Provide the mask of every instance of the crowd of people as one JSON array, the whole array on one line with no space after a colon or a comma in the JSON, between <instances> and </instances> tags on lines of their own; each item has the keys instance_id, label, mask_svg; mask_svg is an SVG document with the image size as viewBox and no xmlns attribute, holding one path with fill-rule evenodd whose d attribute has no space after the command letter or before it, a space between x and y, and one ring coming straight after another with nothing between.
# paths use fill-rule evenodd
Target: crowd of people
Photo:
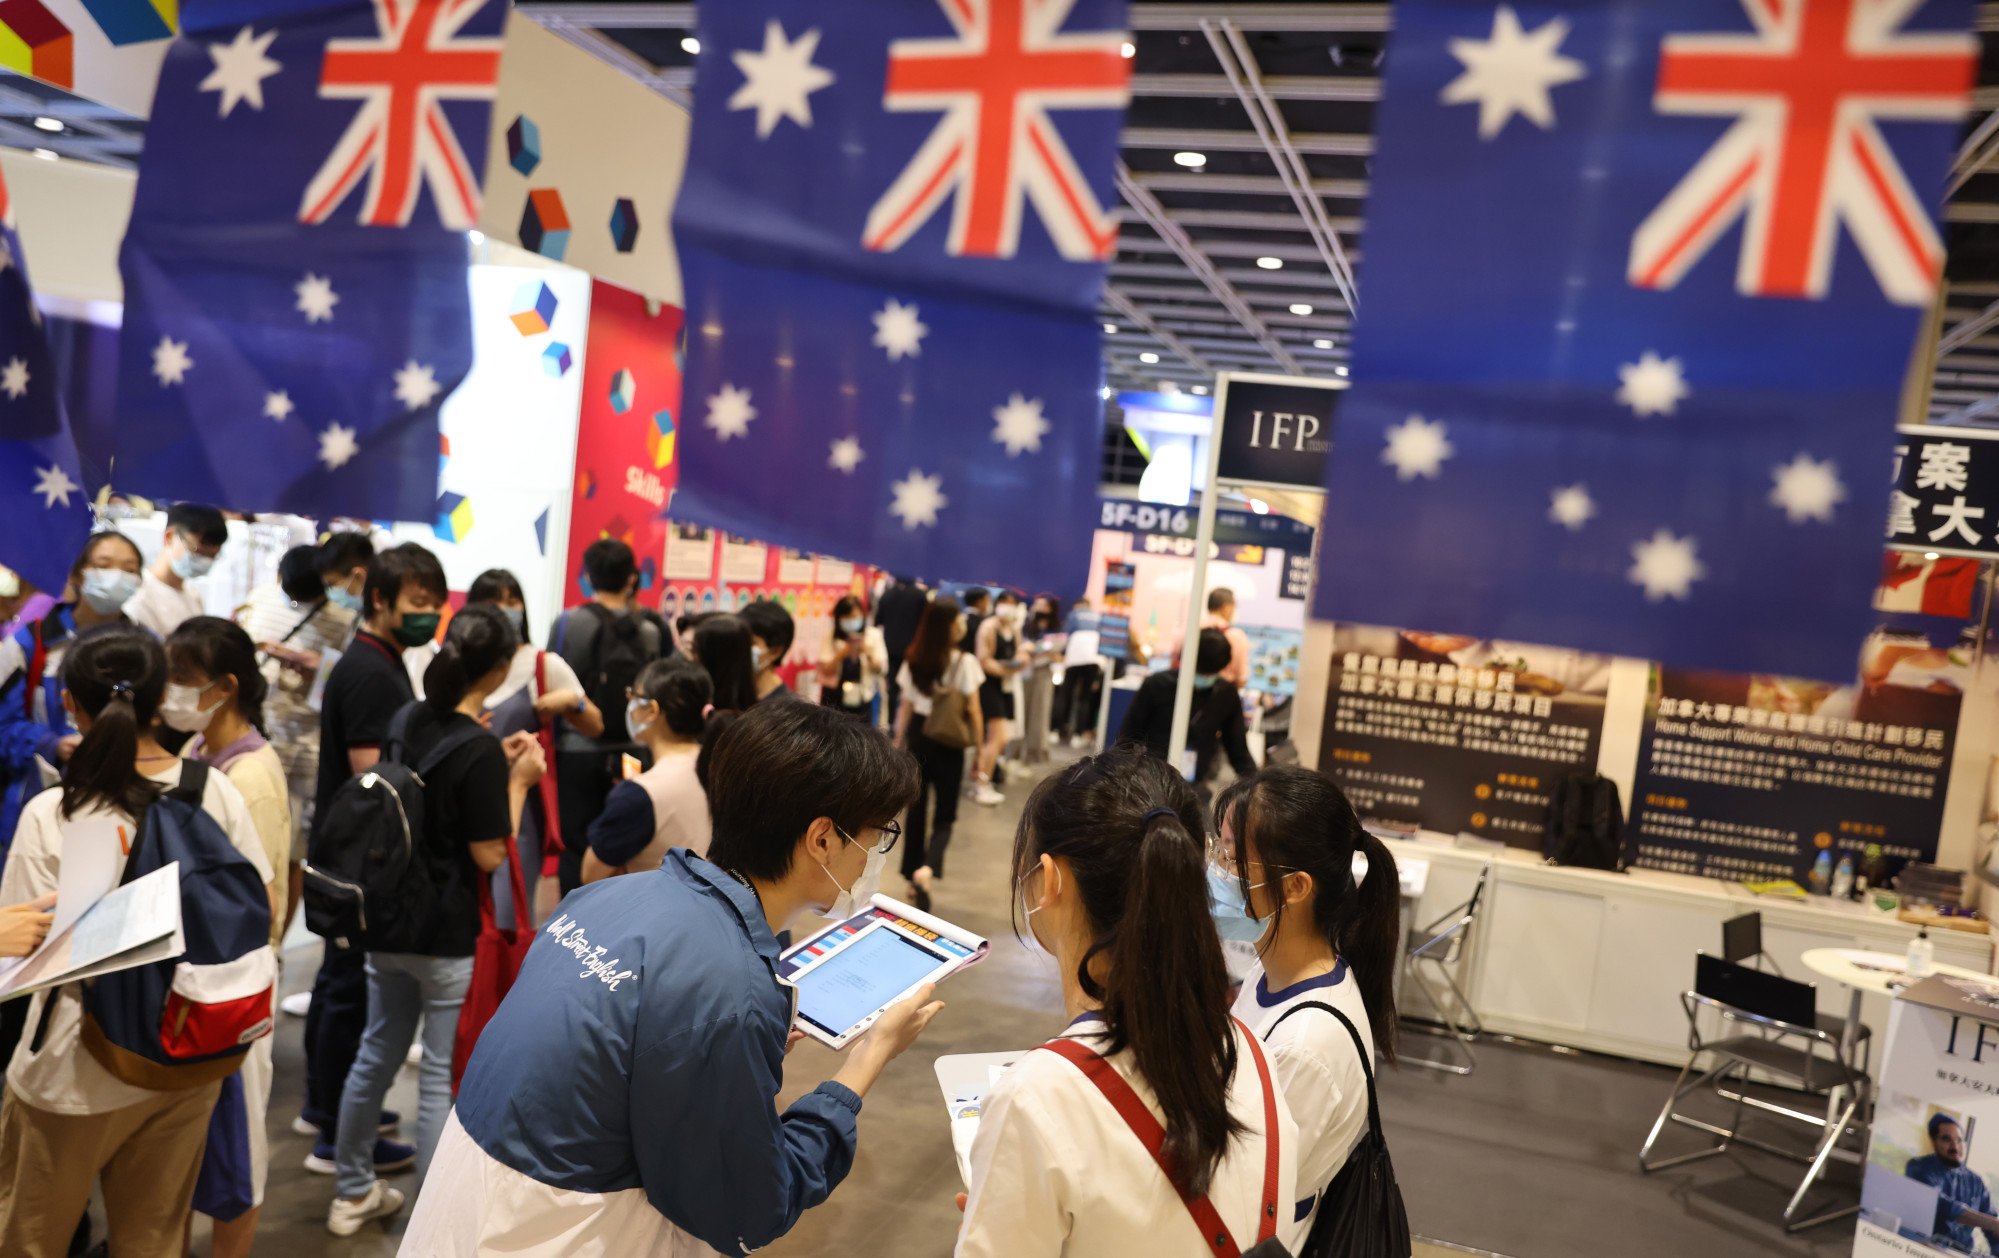
<instances>
[{"instance_id":1,"label":"crowd of people","mask_svg":"<svg viewBox=\"0 0 1999 1258\"><path fill-rule=\"evenodd\" d=\"M988 1097L957 1251L963 1255L1208 1253L1217 1219L1244 1251L1272 1238L1301 1254L1367 1130L1375 1054L1393 1057L1397 898L1394 862L1329 779L1305 769L1259 768L1248 752L1235 639L1222 601L1193 641L1197 699L1189 724L1190 776L1167 763L1176 673L1158 673L1135 694L1115 748L1039 773L1031 753L1008 756L1022 722L1060 741L1094 735L1104 675L1089 614L1065 616L1055 598L970 587L960 601L903 579L834 607L815 703L787 685L797 626L780 603L666 621L639 602L639 564L624 542L602 538L583 557L589 596L538 634L520 582L504 569L478 575L454 611L443 567L422 545L375 546L365 532L337 532L292 550L231 619L204 615L197 582L228 540L220 512L178 505L152 561L117 532L93 536L71 569L68 586L0 640L0 957L33 953L46 937L66 864L137 867L142 849L176 842L204 852L200 886L182 872L186 955L166 965L167 1025L254 1015L235 1041L139 1047L102 987L67 983L0 1006L0 1254L184 1253L192 1216L213 1219L214 1254L252 1251L270 1160L270 1106L315 1142L305 1168L329 1176L327 1230L339 1237L412 1206L390 1177L413 1171L418 1192L402 1252L421 1255L747 1252L784 1235L853 1165L863 1098L943 1007L928 988L888 1010L848 1052L838 1072L780 1112L795 1004L774 964L788 932L808 915L842 917L873 895L898 843L903 896L927 912L945 872L961 798L993 806L1024 790L1006 895L1022 937L1055 959L1067 1025L1048 1052L1027 1054ZM300 911L322 944L304 1013L305 1074L298 1087L272 1078L275 960ZM418 1109L412 1120L383 1108L397 1071L417 1051ZM1258 963L1237 988L1223 960L1221 937L1255 939ZM1222 759L1234 772L1217 797L1206 790ZM104 1237L85 1213L100 1192Z\"/></svg>"}]
</instances>

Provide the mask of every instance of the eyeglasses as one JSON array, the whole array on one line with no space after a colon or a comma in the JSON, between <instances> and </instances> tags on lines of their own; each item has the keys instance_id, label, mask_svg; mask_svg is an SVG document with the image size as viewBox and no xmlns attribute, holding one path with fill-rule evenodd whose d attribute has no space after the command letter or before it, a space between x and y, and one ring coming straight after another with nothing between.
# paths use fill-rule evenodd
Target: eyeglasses
<instances>
[{"instance_id":1,"label":"eyeglasses","mask_svg":"<svg viewBox=\"0 0 1999 1258\"><path fill-rule=\"evenodd\" d=\"M884 855L891 851L902 836L903 830L899 821L890 821L884 825L876 828L881 836L879 843L869 846L868 850ZM860 840L849 835L836 824L835 829L843 840L859 844Z\"/></svg>"}]
</instances>

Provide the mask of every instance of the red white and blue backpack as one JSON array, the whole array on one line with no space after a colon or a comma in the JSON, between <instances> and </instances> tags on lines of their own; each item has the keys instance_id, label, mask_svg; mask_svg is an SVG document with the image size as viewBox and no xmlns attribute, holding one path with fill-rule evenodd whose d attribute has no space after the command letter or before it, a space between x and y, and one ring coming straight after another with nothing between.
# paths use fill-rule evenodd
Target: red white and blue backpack
<instances>
[{"instance_id":1,"label":"red white and blue backpack","mask_svg":"<svg viewBox=\"0 0 1999 1258\"><path fill-rule=\"evenodd\" d=\"M181 956L99 976L85 982L82 1043L105 1069L124 1082L156 1091L196 1087L225 1077L239 1068L252 1042L272 1031L277 964L269 939L272 916L263 879L201 805L210 767L192 760L182 764L179 784L147 807L124 868L121 885L178 861L185 952Z\"/></svg>"}]
</instances>

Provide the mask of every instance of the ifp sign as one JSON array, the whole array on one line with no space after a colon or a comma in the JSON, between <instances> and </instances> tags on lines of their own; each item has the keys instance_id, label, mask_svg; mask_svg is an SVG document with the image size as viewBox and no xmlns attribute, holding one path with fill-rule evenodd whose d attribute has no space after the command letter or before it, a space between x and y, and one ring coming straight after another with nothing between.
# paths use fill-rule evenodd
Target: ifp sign
<instances>
[{"instance_id":1,"label":"ifp sign","mask_svg":"<svg viewBox=\"0 0 1999 1258\"><path fill-rule=\"evenodd\" d=\"M1218 378L1217 427L1218 454L1217 477L1220 482L1318 490L1323 486L1323 465L1332 441L1335 405L1345 383L1293 377L1224 373Z\"/></svg>"}]
</instances>

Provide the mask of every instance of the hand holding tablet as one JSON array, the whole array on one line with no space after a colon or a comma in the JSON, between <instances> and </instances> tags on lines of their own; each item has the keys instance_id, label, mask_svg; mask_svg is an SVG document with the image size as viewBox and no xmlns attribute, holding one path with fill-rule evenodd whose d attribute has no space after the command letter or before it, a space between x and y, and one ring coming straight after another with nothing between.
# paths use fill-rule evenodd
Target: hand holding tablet
<instances>
[{"instance_id":1,"label":"hand holding tablet","mask_svg":"<svg viewBox=\"0 0 1999 1258\"><path fill-rule=\"evenodd\" d=\"M778 974L797 991L795 1026L833 1048L843 1048L929 986L989 953L989 943L981 937L885 896L876 895L864 911L793 946L780 957ZM909 1034L911 1039L921 1028L920 1022Z\"/></svg>"}]
</instances>

